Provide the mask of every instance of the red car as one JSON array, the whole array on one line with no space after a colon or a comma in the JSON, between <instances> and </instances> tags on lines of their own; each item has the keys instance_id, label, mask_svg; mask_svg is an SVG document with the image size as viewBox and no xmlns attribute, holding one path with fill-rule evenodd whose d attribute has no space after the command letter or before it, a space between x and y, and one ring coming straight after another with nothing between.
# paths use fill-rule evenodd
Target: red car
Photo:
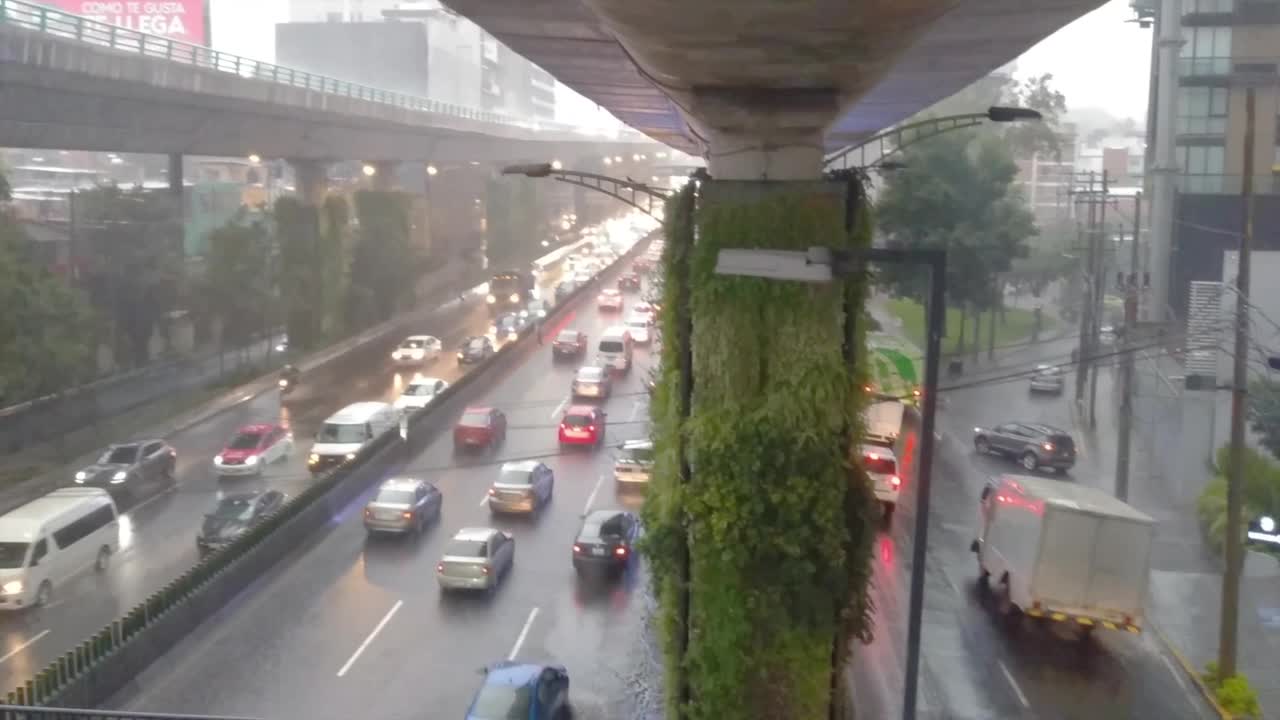
<instances>
[{"instance_id":1,"label":"red car","mask_svg":"<svg viewBox=\"0 0 1280 720\"><path fill-rule=\"evenodd\" d=\"M484 407L467 407L454 429L454 442L455 450L462 450L472 448L493 449L503 442L506 434L507 420L505 414L496 408Z\"/></svg>"},{"instance_id":2,"label":"red car","mask_svg":"<svg viewBox=\"0 0 1280 720\"><path fill-rule=\"evenodd\" d=\"M247 425L241 428L224 449L213 458L214 471L220 475L260 475L265 465L293 454L294 443L292 435L284 426L268 423Z\"/></svg>"},{"instance_id":3,"label":"red car","mask_svg":"<svg viewBox=\"0 0 1280 720\"><path fill-rule=\"evenodd\" d=\"M575 358L585 356L588 346L588 338L587 333L571 329L563 329L556 337L552 345L552 353L554 359L567 358Z\"/></svg>"},{"instance_id":4,"label":"red car","mask_svg":"<svg viewBox=\"0 0 1280 720\"><path fill-rule=\"evenodd\" d=\"M598 295L597 302L599 310L611 310L620 312L623 308L623 299L619 290L613 289L605 289Z\"/></svg>"},{"instance_id":5,"label":"red car","mask_svg":"<svg viewBox=\"0 0 1280 720\"><path fill-rule=\"evenodd\" d=\"M618 289L621 290L639 291L641 288L641 279L638 273L634 272L629 272L621 275L618 281Z\"/></svg>"},{"instance_id":6,"label":"red car","mask_svg":"<svg viewBox=\"0 0 1280 720\"><path fill-rule=\"evenodd\" d=\"M603 443L606 430L606 414L601 408L583 405L576 405L568 407L559 426L558 437L560 445L585 445L597 447Z\"/></svg>"}]
</instances>

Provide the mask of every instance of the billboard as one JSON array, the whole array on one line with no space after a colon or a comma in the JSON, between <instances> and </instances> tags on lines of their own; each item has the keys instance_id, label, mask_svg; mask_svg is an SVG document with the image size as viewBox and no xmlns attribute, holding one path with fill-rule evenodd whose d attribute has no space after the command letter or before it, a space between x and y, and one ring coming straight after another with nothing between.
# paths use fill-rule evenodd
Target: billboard
<instances>
[{"instance_id":1,"label":"billboard","mask_svg":"<svg viewBox=\"0 0 1280 720\"><path fill-rule=\"evenodd\" d=\"M208 44L208 37L205 8L206 0L42 0L43 4L97 21L128 28L144 33L162 36L192 44L204 46Z\"/></svg>"}]
</instances>

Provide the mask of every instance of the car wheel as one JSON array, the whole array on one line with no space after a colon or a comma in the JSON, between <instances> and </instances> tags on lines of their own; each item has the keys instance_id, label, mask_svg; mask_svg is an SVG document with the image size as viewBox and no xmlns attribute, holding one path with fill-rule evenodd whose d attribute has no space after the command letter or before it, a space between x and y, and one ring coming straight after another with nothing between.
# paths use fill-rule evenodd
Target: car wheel
<instances>
[{"instance_id":1,"label":"car wheel","mask_svg":"<svg viewBox=\"0 0 1280 720\"><path fill-rule=\"evenodd\" d=\"M46 580L40 583L34 603L38 607L46 606L52 598L52 592L53 588L50 581Z\"/></svg>"},{"instance_id":2,"label":"car wheel","mask_svg":"<svg viewBox=\"0 0 1280 720\"><path fill-rule=\"evenodd\" d=\"M102 546L99 550L95 562L95 569L100 572L104 571L108 568L111 554L110 548L106 546Z\"/></svg>"},{"instance_id":3,"label":"car wheel","mask_svg":"<svg viewBox=\"0 0 1280 720\"><path fill-rule=\"evenodd\" d=\"M1023 468L1029 471L1034 471L1038 466L1038 460L1036 456L1033 452L1028 451L1021 456L1021 464Z\"/></svg>"},{"instance_id":4,"label":"car wheel","mask_svg":"<svg viewBox=\"0 0 1280 720\"><path fill-rule=\"evenodd\" d=\"M981 454L986 454L990 452L990 446L989 441L985 438L980 436L974 439L975 450Z\"/></svg>"}]
</instances>

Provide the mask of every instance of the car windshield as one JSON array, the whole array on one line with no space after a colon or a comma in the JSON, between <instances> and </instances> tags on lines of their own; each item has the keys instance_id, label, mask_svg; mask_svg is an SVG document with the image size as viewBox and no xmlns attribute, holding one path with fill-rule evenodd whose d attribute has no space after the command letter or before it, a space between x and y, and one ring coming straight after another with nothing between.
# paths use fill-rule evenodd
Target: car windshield
<instances>
[{"instance_id":1,"label":"car windshield","mask_svg":"<svg viewBox=\"0 0 1280 720\"><path fill-rule=\"evenodd\" d=\"M591 424L591 417L585 414L570 414L565 416L564 421L567 425L575 427L583 427Z\"/></svg>"},{"instance_id":2,"label":"car windshield","mask_svg":"<svg viewBox=\"0 0 1280 720\"><path fill-rule=\"evenodd\" d=\"M221 500L210 516L222 520L246 521L252 518L254 506L253 498L235 497Z\"/></svg>"},{"instance_id":3,"label":"car windshield","mask_svg":"<svg viewBox=\"0 0 1280 720\"><path fill-rule=\"evenodd\" d=\"M511 485L527 485L532 484L532 473L527 470L505 469L500 472L497 483Z\"/></svg>"},{"instance_id":4,"label":"car windshield","mask_svg":"<svg viewBox=\"0 0 1280 720\"><path fill-rule=\"evenodd\" d=\"M22 567L26 556L29 544L20 542L0 542L0 569L14 569Z\"/></svg>"},{"instance_id":5,"label":"car windshield","mask_svg":"<svg viewBox=\"0 0 1280 720\"><path fill-rule=\"evenodd\" d=\"M882 456L864 455L862 464L866 472L876 474L894 474L896 471L896 460Z\"/></svg>"},{"instance_id":6,"label":"car windshield","mask_svg":"<svg viewBox=\"0 0 1280 720\"><path fill-rule=\"evenodd\" d=\"M619 297L619 291L610 289L603 291L602 295L606 297L613 298Z\"/></svg>"},{"instance_id":7,"label":"car windshield","mask_svg":"<svg viewBox=\"0 0 1280 720\"><path fill-rule=\"evenodd\" d=\"M99 462L103 464L117 464L128 465L134 463L139 451L139 446L135 445L124 445L111 448L102 455Z\"/></svg>"},{"instance_id":8,"label":"car windshield","mask_svg":"<svg viewBox=\"0 0 1280 720\"><path fill-rule=\"evenodd\" d=\"M528 720L531 700L531 691L528 685L515 686L509 685L485 684L481 689L476 698L469 717L485 720Z\"/></svg>"},{"instance_id":9,"label":"car windshield","mask_svg":"<svg viewBox=\"0 0 1280 720\"><path fill-rule=\"evenodd\" d=\"M620 515L609 516L586 521L579 533L579 538L586 540L592 540L604 538L618 538L622 536Z\"/></svg>"},{"instance_id":10,"label":"car windshield","mask_svg":"<svg viewBox=\"0 0 1280 720\"><path fill-rule=\"evenodd\" d=\"M449 542L444 551L444 555L448 556L467 557L487 557L487 544L485 541L473 540L466 540L454 539Z\"/></svg>"},{"instance_id":11,"label":"car windshield","mask_svg":"<svg viewBox=\"0 0 1280 720\"><path fill-rule=\"evenodd\" d=\"M317 442L324 443L361 443L365 441L365 428L363 424L351 424L325 423L317 435Z\"/></svg>"},{"instance_id":12,"label":"car windshield","mask_svg":"<svg viewBox=\"0 0 1280 720\"><path fill-rule=\"evenodd\" d=\"M425 342L420 339L410 339L405 341L401 344L401 348L408 349L420 349L425 348Z\"/></svg>"},{"instance_id":13,"label":"car windshield","mask_svg":"<svg viewBox=\"0 0 1280 720\"><path fill-rule=\"evenodd\" d=\"M408 505L413 503L414 495L413 491L402 489L381 489L373 502L381 504Z\"/></svg>"},{"instance_id":14,"label":"car windshield","mask_svg":"<svg viewBox=\"0 0 1280 720\"><path fill-rule=\"evenodd\" d=\"M626 325L634 329L647 329L648 325L647 321L643 319L631 319L626 322Z\"/></svg>"},{"instance_id":15,"label":"car windshield","mask_svg":"<svg viewBox=\"0 0 1280 720\"><path fill-rule=\"evenodd\" d=\"M228 449L237 450L245 450L257 448L262 438L262 434L257 432L247 432L238 434L228 445Z\"/></svg>"},{"instance_id":16,"label":"car windshield","mask_svg":"<svg viewBox=\"0 0 1280 720\"><path fill-rule=\"evenodd\" d=\"M463 426L472 427L488 427L489 423L489 414L486 412L467 412L462 417L459 424Z\"/></svg>"},{"instance_id":17,"label":"car windshield","mask_svg":"<svg viewBox=\"0 0 1280 720\"><path fill-rule=\"evenodd\" d=\"M466 348L474 351L478 351L482 349L484 345L484 340L481 338L474 338L467 343Z\"/></svg>"},{"instance_id":18,"label":"car windshield","mask_svg":"<svg viewBox=\"0 0 1280 720\"><path fill-rule=\"evenodd\" d=\"M556 338L555 342L566 343L578 343L578 333L575 331L562 331Z\"/></svg>"},{"instance_id":19,"label":"car windshield","mask_svg":"<svg viewBox=\"0 0 1280 720\"><path fill-rule=\"evenodd\" d=\"M601 342L599 349L601 352L610 353L618 353L623 352L624 347L622 341L618 340L606 340Z\"/></svg>"},{"instance_id":20,"label":"car windshield","mask_svg":"<svg viewBox=\"0 0 1280 720\"><path fill-rule=\"evenodd\" d=\"M653 457L653 449L648 447L632 447L623 449L621 455L622 459L638 462L650 462Z\"/></svg>"},{"instance_id":21,"label":"car windshield","mask_svg":"<svg viewBox=\"0 0 1280 720\"><path fill-rule=\"evenodd\" d=\"M517 317L509 315L508 316L504 316L498 319L497 325L500 327L507 327L515 325L517 322Z\"/></svg>"},{"instance_id":22,"label":"car windshield","mask_svg":"<svg viewBox=\"0 0 1280 720\"><path fill-rule=\"evenodd\" d=\"M409 396L433 396L436 392L436 384L434 383L424 383L412 384L405 390L404 395Z\"/></svg>"},{"instance_id":23,"label":"car windshield","mask_svg":"<svg viewBox=\"0 0 1280 720\"><path fill-rule=\"evenodd\" d=\"M597 382L603 379L603 374L602 369L593 367L581 368L578 372L577 380L591 382Z\"/></svg>"}]
</instances>

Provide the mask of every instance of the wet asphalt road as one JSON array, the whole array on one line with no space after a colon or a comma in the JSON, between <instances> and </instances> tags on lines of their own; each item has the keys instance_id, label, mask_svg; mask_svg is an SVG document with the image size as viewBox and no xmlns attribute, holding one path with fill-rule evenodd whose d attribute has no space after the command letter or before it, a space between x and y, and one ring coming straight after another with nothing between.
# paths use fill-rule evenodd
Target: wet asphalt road
<instances>
[{"instance_id":1,"label":"wet asphalt road","mask_svg":"<svg viewBox=\"0 0 1280 720\"><path fill-rule=\"evenodd\" d=\"M312 482L304 462L318 426L332 413L351 402L375 399L392 401L414 369L397 371L390 365L389 354L400 338L373 345L303 377L297 391L281 399L279 392L267 392L168 439L179 453L174 483L128 508L122 506L120 548L106 573L87 572L55 589L53 602L44 608L0 615L0 689L14 689L53 660L187 570L198 558L194 540L204 514L212 510L220 493L272 488L293 496ZM212 457L225 446L240 426L260 422L279 422L291 428L296 442L292 455L267 467L262 477L217 477L211 467ZM465 336L488 331L488 315L479 298L473 297L464 304L430 314L419 331L439 336L445 345L440 360L421 369L422 374L453 381L460 373L452 352Z\"/></svg>"},{"instance_id":2,"label":"wet asphalt road","mask_svg":"<svg viewBox=\"0 0 1280 720\"><path fill-rule=\"evenodd\" d=\"M1039 421L1074 432L1079 449L1077 465L1064 480L1113 490L1114 439L1084 440L1073 423L1073 371L1062 396L1031 396L1025 378L947 391L937 422L941 436L935 463L928 548L918 718L966 720L1017 718L1112 720L1146 718L1185 720L1216 717L1151 632L1139 636L1100 631L1084 644L1057 623L1039 627L1031 622L999 623L976 587L976 562L969 548L977 523L976 500L984 482L993 475L1022 472L1012 460L975 454L971 441L973 427L1011 420ZM911 484L891 528L878 539L875 556L876 641L858 650L850 673L861 718L901 718L916 479L913 457L904 475ZM998 367L943 381L943 387L964 385L1032 369L1037 362L1066 362L1073 342L1066 340L1033 345L1007 352ZM919 443L919 422L913 417L904 431L898 454L914 455ZM1177 551L1178 539L1162 532L1153 553L1156 566ZM1099 411L1112 400L1111 370L1104 370L1099 381Z\"/></svg>"},{"instance_id":3,"label":"wet asphalt road","mask_svg":"<svg viewBox=\"0 0 1280 720\"><path fill-rule=\"evenodd\" d=\"M643 496L614 489L611 446L647 435L647 398L641 384L650 363L650 350L638 347L635 367L603 404L609 415L606 448L559 454L555 432L577 363L553 363L549 343L524 363L495 379L483 401L507 412L509 427L506 443L488 456L456 459L447 433L394 473L420 475L437 484L445 496L441 521L418 538L368 539L360 516L365 497L347 507L333 526L236 606L185 641L110 704L128 710L231 714L270 718L378 718L461 717L479 683L481 666L506 658L566 665L571 677L571 696L579 718L646 718L659 703L651 678L660 676L645 645L644 627L650 612L642 563L638 560L616 581L579 581L571 567L570 546L586 510L613 507L639 508ZM486 525L510 531L516 539L515 566L493 598L441 595L434 573L444 543L460 527ZM492 518L484 500L501 461L533 457L546 462L557 474L553 501L535 518ZM565 326L587 331L593 343L620 315L598 313L590 297L546 336ZM385 386L388 370L375 368L347 376L346 382Z\"/></svg>"}]
</instances>

